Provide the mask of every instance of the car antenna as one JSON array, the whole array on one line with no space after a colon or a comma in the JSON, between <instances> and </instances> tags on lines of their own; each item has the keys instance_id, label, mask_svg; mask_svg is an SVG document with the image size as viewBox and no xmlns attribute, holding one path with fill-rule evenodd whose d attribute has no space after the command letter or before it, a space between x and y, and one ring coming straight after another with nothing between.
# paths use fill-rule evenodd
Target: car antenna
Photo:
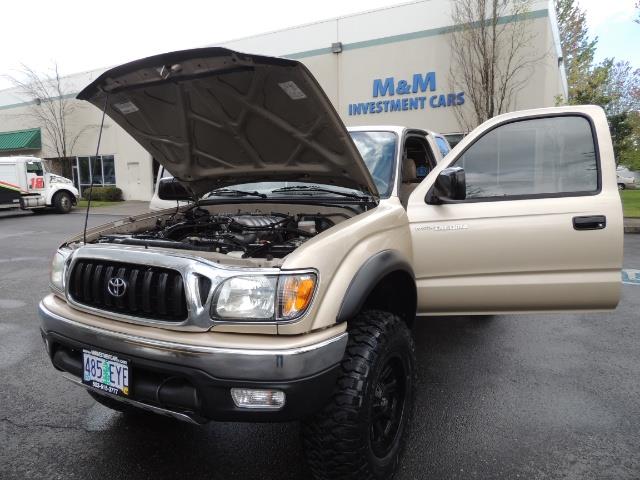
<instances>
[{"instance_id":1,"label":"car antenna","mask_svg":"<svg viewBox=\"0 0 640 480\"><path fill-rule=\"evenodd\" d=\"M89 213L92 198L94 177L93 173L93 169L91 169L91 159L89 160L90 174L91 178L90 183L89 194L86 209L83 236L83 244L86 245L86 236ZM94 159L98 157L105 117L107 106L108 96L108 92L105 97L105 98L101 121L97 143L96 149L96 153Z\"/></svg>"}]
</instances>

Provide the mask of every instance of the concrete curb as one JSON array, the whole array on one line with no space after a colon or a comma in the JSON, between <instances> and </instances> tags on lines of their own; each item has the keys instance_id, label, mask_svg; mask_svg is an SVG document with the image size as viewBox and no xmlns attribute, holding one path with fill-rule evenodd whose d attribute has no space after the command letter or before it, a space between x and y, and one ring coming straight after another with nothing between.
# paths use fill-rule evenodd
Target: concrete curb
<instances>
[{"instance_id":1,"label":"concrete curb","mask_svg":"<svg viewBox=\"0 0 640 480\"><path fill-rule=\"evenodd\" d=\"M624 218L624 233L632 233L636 234L640 233L640 218Z\"/></svg>"}]
</instances>

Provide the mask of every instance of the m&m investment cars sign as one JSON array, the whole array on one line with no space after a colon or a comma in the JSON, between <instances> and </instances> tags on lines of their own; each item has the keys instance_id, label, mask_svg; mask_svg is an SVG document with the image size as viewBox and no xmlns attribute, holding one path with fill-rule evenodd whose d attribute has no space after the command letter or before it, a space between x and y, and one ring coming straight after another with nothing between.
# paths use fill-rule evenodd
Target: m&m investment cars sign
<instances>
[{"instance_id":1,"label":"m&m investment cars sign","mask_svg":"<svg viewBox=\"0 0 640 480\"><path fill-rule=\"evenodd\" d=\"M393 77L379 78L373 80L372 89L372 96L374 100L348 104L348 116L377 114L400 111L421 110L428 108L439 108L463 105L465 101L464 92L436 93L436 77L436 72L427 72L426 74L418 73L413 74L411 80L397 80ZM430 92L424 96L419 94Z\"/></svg>"}]
</instances>

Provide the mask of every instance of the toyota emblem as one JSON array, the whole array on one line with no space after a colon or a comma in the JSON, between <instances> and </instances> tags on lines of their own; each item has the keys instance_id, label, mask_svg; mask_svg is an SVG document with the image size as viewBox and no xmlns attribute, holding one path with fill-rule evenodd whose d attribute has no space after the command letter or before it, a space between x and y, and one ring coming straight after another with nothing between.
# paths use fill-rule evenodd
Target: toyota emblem
<instances>
[{"instance_id":1,"label":"toyota emblem","mask_svg":"<svg viewBox=\"0 0 640 480\"><path fill-rule=\"evenodd\" d=\"M108 281L107 288L109 293L114 297L122 297L125 293L127 288L127 284L125 280L119 277L113 277Z\"/></svg>"}]
</instances>

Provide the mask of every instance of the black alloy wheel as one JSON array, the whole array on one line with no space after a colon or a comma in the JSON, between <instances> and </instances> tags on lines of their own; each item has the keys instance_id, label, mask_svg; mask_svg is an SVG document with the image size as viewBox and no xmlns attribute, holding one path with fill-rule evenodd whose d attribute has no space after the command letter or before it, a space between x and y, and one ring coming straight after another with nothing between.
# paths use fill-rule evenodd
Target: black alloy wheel
<instances>
[{"instance_id":1,"label":"black alloy wheel","mask_svg":"<svg viewBox=\"0 0 640 480\"><path fill-rule=\"evenodd\" d=\"M396 440L403 416L405 407L406 387L406 373L401 359L396 356L388 359L374 388L370 416L371 420L370 439L372 451L377 458L384 458L389 454Z\"/></svg>"},{"instance_id":2,"label":"black alloy wheel","mask_svg":"<svg viewBox=\"0 0 640 480\"><path fill-rule=\"evenodd\" d=\"M413 339L405 322L395 314L371 309L360 314L348 326L349 338L335 389L332 398L322 410L303 423L302 431L305 454L311 471L316 479L384 480L392 478L397 468L412 411L412 395L414 378L415 350Z\"/></svg>"}]
</instances>

